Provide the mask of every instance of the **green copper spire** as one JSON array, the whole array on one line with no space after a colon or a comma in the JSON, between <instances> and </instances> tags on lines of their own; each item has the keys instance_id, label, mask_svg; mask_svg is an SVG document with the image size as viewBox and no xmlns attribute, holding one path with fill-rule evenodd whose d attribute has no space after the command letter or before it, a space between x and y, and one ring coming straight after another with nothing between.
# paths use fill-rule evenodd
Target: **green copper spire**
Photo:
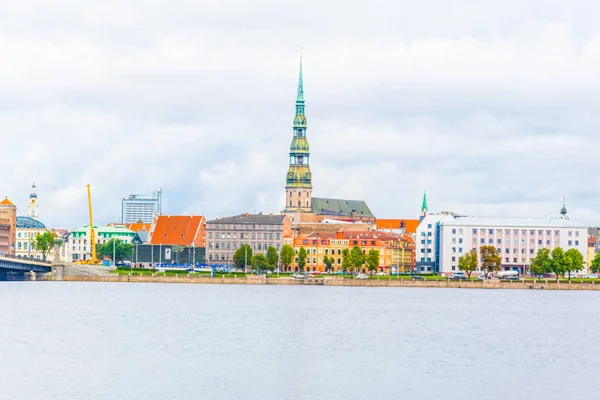
<instances>
[{"instance_id":1,"label":"green copper spire","mask_svg":"<svg viewBox=\"0 0 600 400\"><path fill-rule=\"evenodd\" d=\"M561 216L561 218L566 219L568 219L567 213L566 202L566 198L563 198L563 205L560 212Z\"/></svg>"},{"instance_id":2,"label":"green copper spire","mask_svg":"<svg viewBox=\"0 0 600 400\"><path fill-rule=\"evenodd\" d=\"M428 212L428 208L427 201L426 191L424 191L422 206L421 212L423 213L421 214L426 214Z\"/></svg>"},{"instance_id":3,"label":"green copper spire","mask_svg":"<svg viewBox=\"0 0 600 400\"><path fill-rule=\"evenodd\" d=\"M302 65L302 54L301 52L300 61L300 68L299 77L298 88L297 99L297 103L301 101L302 103L304 102L303 87ZM302 47L301 50L302 52Z\"/></svg>"}]
</instances>

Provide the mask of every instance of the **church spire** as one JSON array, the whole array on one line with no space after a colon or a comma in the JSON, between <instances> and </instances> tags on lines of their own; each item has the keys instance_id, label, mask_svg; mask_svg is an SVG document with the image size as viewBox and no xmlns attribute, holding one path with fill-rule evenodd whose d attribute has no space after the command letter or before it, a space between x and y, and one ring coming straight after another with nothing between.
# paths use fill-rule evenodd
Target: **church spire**
<instances>
[{"instance_id":1,"label":"church spire","mask_svg":"<svg viewBox=\"0 0 600 400\"><path fill-rule=\"evenodd\" d=\"M428 212L428 208L427 201L426 191L424 191L423 198L421 213L421 221L426 216Z\"/></svg>"},{"instance_id":2,"label":"church spire","mask_svg":"<svg viewBox=\"0 0 600 400\"><path fill-rule=\"evenodd\" d=\"M303 84L302 65L302 52L303 48L301 48L300 61L300 68L298 85L297 100L296 98L297 103L301 101L303 104L304 102Z\"/></svg>"},{"instance_id":3,"label":"church spire","mask_svg":"<svg viewBox=\"0 0 600 400\"><path fill-rule=\"evenodd\" d=\"M566 199L567 198L563 197L563 205L560 212L561 218L562 219L569 219L567 213L566 203Z\"/></svg>"},{"instance_id":4,"label":"church spire","mask_svg":"<svg viewBox=\"0 0 600 400\"><path fill-rule=\"evenodd\" d=\"M303 85L302 66L302 54L300 57L300 66L297 95L295 106L295 114L293 122L293 136L289 154L289 166L286 178L286 212L310 212L312 208L312 178L309 161L310 157L309 146L306 136L307 123L305 113L305 105Z\"/></svg>"}]
</instances>

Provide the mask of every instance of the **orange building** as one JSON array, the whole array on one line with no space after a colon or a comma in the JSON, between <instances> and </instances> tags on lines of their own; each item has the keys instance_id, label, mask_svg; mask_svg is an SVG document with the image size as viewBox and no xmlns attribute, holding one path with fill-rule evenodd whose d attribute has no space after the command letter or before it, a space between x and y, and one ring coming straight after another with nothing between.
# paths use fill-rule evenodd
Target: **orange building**
<instances>
[{"instance_id":1,"label":"orange building","mask_svg":"<svg viewBox=\"0 0 600 400\"><path fill-rule=\"evenodd\" d=\"M205 247L206 241L206 221L204 216L178 216L162 215L157 217L151 227L149 244L156 245L169 245L186 246Z\"/></svg>"},{"instance_id":2,"label":"orange building","mask_svg":"<svg viewBox=\"0 0 600 400\"><path fill-rule=\"evenodd\" d=\"M16 227L16 217L17 209L15 205L6 198L0 202L0 254L15 255Z\"/></svg>"},{"instance_id":3,"label":"orange building","mask_svg":"<svg viewBox=\"0 0 600 400\"><path fill-rule=\"evenodd\" d=\"M291 245L294 249L296 256L289 270L294 271L299 271L297 254L302 246L307 252L305 271L317 272L324 272L326 265L322 262L325 256L333 258L332 269L336 272L342 272L343 250L350 249L355 246L359 246L365 254L370 250L378 250L380 254L379 270L389 274L394 269L398 268L402 271L411 271L414 260L414 242L412 246L407 238L394 233L378 231L341 231L334 234L322 233L300 237L284 239L285 244ZM366 274L367 268L364 264L360 271Z\"/></svg>"}]
</instances>

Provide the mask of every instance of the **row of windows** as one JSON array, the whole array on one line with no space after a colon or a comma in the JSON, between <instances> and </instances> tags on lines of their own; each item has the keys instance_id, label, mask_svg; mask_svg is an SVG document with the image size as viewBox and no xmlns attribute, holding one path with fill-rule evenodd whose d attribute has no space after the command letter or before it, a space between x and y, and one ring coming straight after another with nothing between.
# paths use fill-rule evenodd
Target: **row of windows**
<instances>
[{"instance_id":1,"label":"row of windows","mask_svg":"<svg viewBox=\"0 0 600 400\"><path fill-rule=\"evenodd\" d=\"M265 225L259 224L260 225L252 224L244 224L239 227L239 230L276 230L281 228L281 224L269 224ZM207 224L207 230L231 230L235 231L238 230L238 225L222 224Z\"/></svg>"},{"instance_id":2,"label":"row of windows","mask_svg":"<svg viewBox=\"0 0 600 400\"><path fill-rule=\"evenodd\" d=\"M220 236L221 239L237 239L237 233L234 232L233 234L228 232L229 233L221 233ZM263 240L273 240L274 236L273 233L263 233ZM240 239L249 239L250 233L240 232ZM251 238L254 239L261 238L261 233L252 233ZM281 240L281 234L276 232L275 236L276 240ZM213 240L213 233L209 231L208 238ZM215 240L219 238L219 233L215 232L214 236Z\"/></svg>"},{"instance_id":3,"label":"row of windows","mask_svg":"<svg viewBox=\"0 0 600 400\"><path fill-rule=\"evenodd\" d=\"M514 238L513 243L515 245L519 245L519 240ZM526 240L521 238L520 243L522 245L526 245ZM502 244L502 240L497 238L496 244ZM542 245L544 241L540 239L537 242L538 245ZM549 239L545 241L545 245L550 245L551 241ZM529 244L534 245L535 240L531 238ZM575 246L579 246L579 240L574 240ZM559 245L559 241L555 240L553 245L558 246ZM506 245L510 245L511 241L507 239L505 242ZM480 241L481 244L485 244L485 239L481 238ZM567 245L572 246L573 241L569 240ZM493 239L489 239L488 242L489 244L493 244ZM475 245L476 243L476 239L473 239L472 244ZM457 242L453 239L452 244ZM459 240L459 243L462 243L462 240Z\"/></svg>"},{"instance_id":4,"label":"row of windows","mask_svg":"<svg viewBox=\"0 0 600 400\"><path fill-rule=\"evenodd\" d=\"M216 250L236 250L238 249L238 243L215 243L214 248ZM266 244L268 243L263 244L257 243L259 244L249 244L253 250L267 250L269 246L274 244ZM213 243L208 243L208 249L211 250L213 249ZM278 242L274 247L279 250L281 245ZM241 243L239 246L240 247L245 243Z\"/></svg>"},{"instance_id":5,"label":"row of windows","mask_svg":"<svg viewBox=\"0 0 600 400\"><path fill-rule=\"evenodd\" d=\"M544 235L544 230L529 230L521 229L523 230L516 229L510 230L512 229L472 229L472 234L475 235L479 232L479 234L484 234L487 232L488 235L492 235L494 234L499 235L503 233L506 235L510 234L512 232L513 235L518 235L519 233L523 236L527 235L528 231L530 236L538 235ZM568 231L568 236L573 236L573 234L578 237L580 232L578 231ZM554 236L560 236L560 230L554 230ZM552 235L552 230L545 230L546 235ZM452 229L452 234L456 234L458 229ZM462 234L462 229L459 229L457 233Z\"/></svg>"}]
</instances>

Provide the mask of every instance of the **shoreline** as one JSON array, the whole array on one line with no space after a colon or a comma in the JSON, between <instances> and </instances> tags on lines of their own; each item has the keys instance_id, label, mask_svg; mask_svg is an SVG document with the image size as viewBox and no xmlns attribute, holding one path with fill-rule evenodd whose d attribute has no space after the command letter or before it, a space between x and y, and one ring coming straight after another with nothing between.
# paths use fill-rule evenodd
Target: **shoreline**
<instances>
[{"instance_id":1,"label":"shoreline","mask_svg":"<svg viewBox=\"0 0 600 400\"><path fill-rule=\"evenodd\" d=\"M313 286L379 287L413 287L436 288L485 289L541 290L600 290L600 285L581 283L558 283L544 280L533 282L506 282L494 281L490 282L462 281L423 281L401 280L378 280L374 279L364 280L333 278L317 278L302 280L290 278L266 278L262 276L245 277L243 278L183 276L143 276L109 275L107 276L68 276L56 281L79 282L102 282L165 283L206 284L268 285Z\"/></svg>"}]
</instances>

